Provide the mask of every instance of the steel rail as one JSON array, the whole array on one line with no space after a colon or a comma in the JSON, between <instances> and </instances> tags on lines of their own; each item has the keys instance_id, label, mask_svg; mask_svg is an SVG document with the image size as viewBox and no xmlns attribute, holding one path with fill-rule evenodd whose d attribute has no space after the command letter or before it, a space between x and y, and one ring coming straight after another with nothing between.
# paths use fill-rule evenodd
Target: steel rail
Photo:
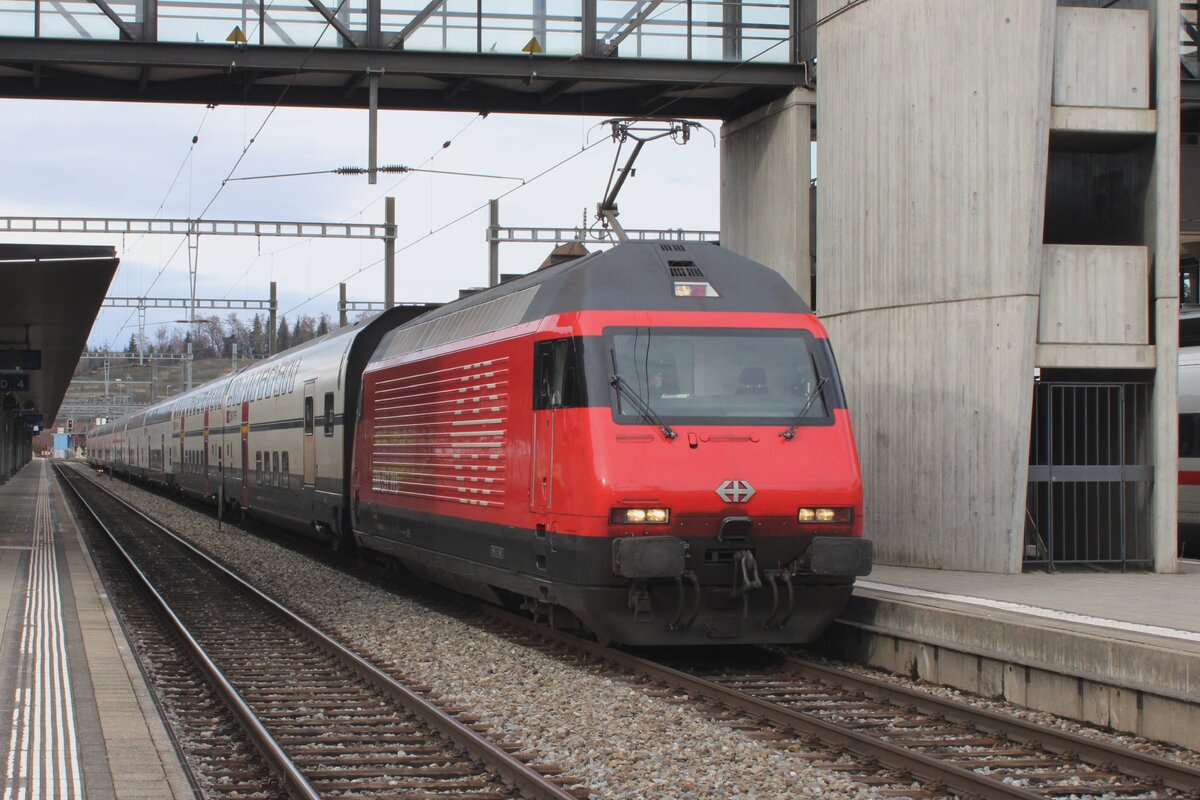
<instances>
[{"instance_id":1,"label":"steel rail","mask_svg":"<svg viewBox=\"0 0 1200 800\"><path fill-rule=\"evenodd\" d=\"M486 616L503 622L533 635L586 653L598 659L716 702L722 705L781 726L796 733L814 736L826 744L842 747L891 768L905 771L926 782L942 785L955 792L989 800L1046 800L1042 795L937 759L922 753L849 728L845 728L808 714L764 700L639 656L605 647L556 630L481 602L476 607Z\"/></svg>"},{"instance_id":2,"label":"steel rail","mask_svg":"<svg viewBox=\"0 0 1200 800\"><path fill-rule=\"evenodd\" d=\"M1111 764L1126 773L1139 777L1161 779L1167 786L1184 791L1200 790L1200 768L1122 747L1067 731L1046 728L1026 720L930 694L919 690L817 663L795 655L788 655L785 664L803 677L857 690L869 696L895 704L914 707L923 713L940 716L948 720L1036 745L1050 752L1061 754L1073 754L1092 764Z\"/></svg>"},{"instance_id":3,"label":"steel rail","mask_svg":"<svg viewBox=\"0 0 1200 800\"><path fill-rule=\"evenodd\" d=\"M154 600L199 667L264 759L271 770L280 780L291 797L306 800L320 800L320 795L311 785L254 713L220 668L215 664L184 623L104 522L100 515L63 471L62 466L54 465L60 477L87 511L133 574ZM102 490L111 497L116 497L109 492Z\"/></svg>"},{"instance_id":4,"label":"steel rail","mask_svg":"<svg viewBox=\"0 0 1200 800\"><path fill-rule=\"evenodd\" d=\"M393 678L245 580L239 575L156 520L95 481L90 481L91 485L143 521L179 544L201 561L219 572L224 579L269 607L302 632L321 648L351 668L354 672L393 699L436 731L462 748L473 757L493 768L504 778L529 796L538 800L578 800L575 794L563 788L488 739Z\"/></svg>"}]
</instances>

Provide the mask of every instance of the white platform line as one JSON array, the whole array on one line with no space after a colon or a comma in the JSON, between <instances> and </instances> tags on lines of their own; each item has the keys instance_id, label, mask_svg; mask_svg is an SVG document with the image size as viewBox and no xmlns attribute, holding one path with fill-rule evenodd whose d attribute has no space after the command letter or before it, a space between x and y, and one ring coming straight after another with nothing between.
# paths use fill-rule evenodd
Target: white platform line
<instances>
[{"instance_id":1,"label":"white platform line","mask_svg":"<svg viewBox=\"0 0 1200 800\"><path fill-rule=\"evenodd\" d=\"M4 800L21 800L39 798L84 798L68 656L66 646L61 593L51 514L50 487L43 461L38 484L21 641L7 756Z\"/></svg>"},{"instance_id":2,"label":"white platform line","mask_svg":"<svg viewBox=\"0 0 1200 800\"><path fill-rule=\"evenodd\" d=\"M971 605L1046 619L1079 624L1119 631L1200 643L1200 632L1196 632L1079 614L989 598L945 593L872 581L856 580L856 587L913 597Z\"/></svg>"}]
</instances>

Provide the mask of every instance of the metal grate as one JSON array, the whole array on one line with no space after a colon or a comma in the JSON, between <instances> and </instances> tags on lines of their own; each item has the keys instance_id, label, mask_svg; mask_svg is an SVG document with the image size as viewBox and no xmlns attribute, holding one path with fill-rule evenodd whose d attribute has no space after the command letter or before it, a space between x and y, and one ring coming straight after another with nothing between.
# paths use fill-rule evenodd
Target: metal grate
<instances>
[{"instance_id":1,"label":"metal grate","mask_svg":"<svg viewBox=\"0 0 1200 800\"><path fill-rule=\"evenodd\" d=\"M1050 567L1069 564L1151 567L1150 493L1153 483L1150 419L1150 383L1083 384L1039 382L1035 385L1025 528L1024 565Z\"/></svg>"},{"instance_id":2,"label":"metal grate","mask_svg":"<svg viewBox=\"0 0 1200 800\"><path fill-rule=\"evenodd\" d=\"M692 261L683 261L671 260L668 262L670 277L679 278L703 278L705 273Z\"/></svg>"}]
</instances>

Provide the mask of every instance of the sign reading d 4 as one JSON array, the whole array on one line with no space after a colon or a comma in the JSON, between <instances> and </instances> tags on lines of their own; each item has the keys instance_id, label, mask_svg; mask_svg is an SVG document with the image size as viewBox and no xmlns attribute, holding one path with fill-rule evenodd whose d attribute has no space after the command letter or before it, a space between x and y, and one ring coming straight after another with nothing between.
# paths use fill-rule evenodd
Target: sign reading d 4
<instances>
[{"instance_id":1,"label":"sign reading d 4","mask_svg":"<svg viewBox=\"0 0 1200 800\"><path fill-rule=\"evenodd\" d=\"M0 373L0 391L15 391L26 392L30 391L30 376L26 373Z\"/></svg>"}]
</instances>

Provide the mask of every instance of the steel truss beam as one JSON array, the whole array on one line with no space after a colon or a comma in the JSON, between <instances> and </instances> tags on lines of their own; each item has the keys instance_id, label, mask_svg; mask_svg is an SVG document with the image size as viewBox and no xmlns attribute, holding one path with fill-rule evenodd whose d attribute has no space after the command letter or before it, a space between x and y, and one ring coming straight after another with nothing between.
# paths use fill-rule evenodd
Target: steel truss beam
<instances>
[{"instance_id":1,"label":"steel truss beam","mask_svg":"<svg viewBox=\"0 0 1200 800\"><path fill-rule=\"evenodd\" d=\"M69 217L28 217L0 216L0 232L28 232L101 234L160 234L275 237L377 239L384 239L395 235L394 225L359 223L233 220Z\"/></svg>"},{"instance_id":2,"label":"steel truss beam","mask_svg":"<svg viewBox=\"0 0 1200 800\"><path fill-rule=\"evenodd\" d=\"M384 303L380 301L346 301L343 303L339 303L339 310L343 310L348 312L371 311L382 311L385 307Z\"/></svg>"},{"instance_id":3,"label":"steel truss beam","mask_svg":"<svg viewBox=\"0 0 1200 800\"><path fill-rule=\"evenodd\" d=\"M81 359L134 360L141 358L148 360L163 361L177 360L182 361L192 360L191 354L159 353L116 352L98 351L85 351L80 357Z\"/></svg>"},{"instance_id":4,"label":"steel truss beam","mask_svg":"<svg viewBox=\"0 0 1200 800\"><path fill-rule=\"evenodd\" d=\"M610 231L599 229L532 227L489 226L486 235L487 242L522 243L560 243L574 241L616 243ZM676 229L624 229L631 240L659 240L716 243L719 239L719 231ZM594 234L601 232L607 233L603 238L597 238Z\"/></svg>"},{"instance_id":5,"label":"steel truss beam","mask_svg":"<svg viewBox=\"0 0 1200 800\"><path fill-rule=\"evenodd\" d=\"M193 307L197 310L209 309L270 311L273 306L272 301L255 299L211 299L197 298L194 302L189 298L118 297L105 297L101 307L114 308L177 309L187 309Z\"/></svg>"},{"instance_id":6,"label":"steel truss beam","mask_svg":"<svg viewBox=\"0 0 1200 800\"><path fill-rule=\"evenodd\" d=\"M65 404L61 406L54 422L69 419L104 417L111 418L139 412L149 408L149 405L131 404L111 404L105 403L89 404ZM77 434L85 431L76 431Z\"/></svg>"}]
</instances>

